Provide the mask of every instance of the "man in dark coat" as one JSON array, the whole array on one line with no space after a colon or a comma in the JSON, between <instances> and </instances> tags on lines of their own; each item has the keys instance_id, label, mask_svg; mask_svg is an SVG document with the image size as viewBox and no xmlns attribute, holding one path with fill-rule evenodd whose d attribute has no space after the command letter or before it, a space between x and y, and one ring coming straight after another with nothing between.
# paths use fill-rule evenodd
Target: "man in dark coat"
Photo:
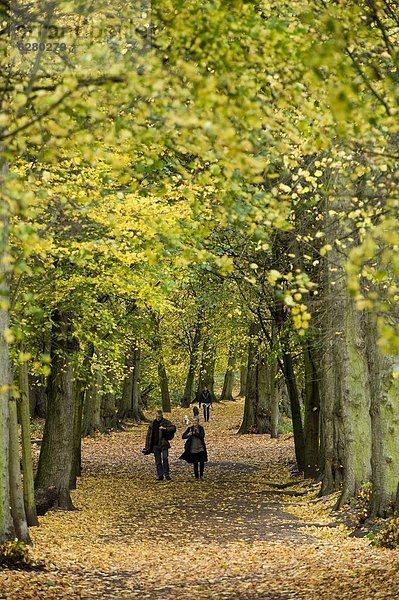
<instances>
[{"instance_id":1,"label":"man in dark coat","mask_svg":"<svg viewBox=\"0 0 399 600\"><path fill-rule=\"evenodd\" d=\"M209 421L210 409L210 408L212 404L212 395L206 384L205 384L202 391L201 392L199 399L199 407L203 406L204 416L204 420L205 422Z\"/></svg>"},{"instance_id":2,"label":"man in dark coat","mask_svg":"<svg viewBox=\"0 0 399 600\"><path fill-rule=\"evenodd\" d=\"M159 409L156 412L156 417L148 429L144 453L147 454L154 453L157 475L157 481L162 481L164 478L169 481L171 480L169 469L168 452L170 445L169 440L173 438L176 428L170 421L164 418L163 411Z\"/></svg>"}]
</instances>

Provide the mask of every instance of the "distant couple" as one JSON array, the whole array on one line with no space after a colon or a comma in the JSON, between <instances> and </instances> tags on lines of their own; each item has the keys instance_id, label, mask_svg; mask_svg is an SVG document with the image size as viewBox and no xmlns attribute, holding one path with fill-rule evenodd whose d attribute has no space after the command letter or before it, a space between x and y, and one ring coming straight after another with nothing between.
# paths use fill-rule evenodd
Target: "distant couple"
<instances>
[{"instance_id":1,"label":"distant couple","mask_svg":"<svg viewBox=\"0 0 399 600\"><path fill-rule=\"evenodd\" d=\"M174 436L177 428L170 421L164 418L163 411L159 409L156 412L156 417L148 429L145 447L142 453L147 454L154 453L157 476L157 481L171 480L169 466L169 458L168 453L170 446L170 441ZM193 464L194 470L194 475L196 479L203 479L204 473L204 466L208 459L205 441L205 432L203 427L199 423L199 417L193 418L193 425L189 426L181 437L186 440L183 454L179 458Z\"/></svg>"}]
</instances>

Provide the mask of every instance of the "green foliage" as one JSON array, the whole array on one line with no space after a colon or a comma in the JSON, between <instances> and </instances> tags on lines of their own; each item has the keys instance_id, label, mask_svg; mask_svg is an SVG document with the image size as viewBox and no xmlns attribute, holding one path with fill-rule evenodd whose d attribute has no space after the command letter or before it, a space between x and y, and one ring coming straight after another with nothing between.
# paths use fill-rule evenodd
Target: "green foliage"
<instances>
[{"instance_id":1,"label":"green foliage","mask_svg":"<svg viewBox=\"0 0 399 600\"><path fill-rule=\"evenodd\" d=\"M282 434L293 434L293 428L292 421L289 417L283 416L279 423L279 433Z\"/></svg>"}]
</instances>

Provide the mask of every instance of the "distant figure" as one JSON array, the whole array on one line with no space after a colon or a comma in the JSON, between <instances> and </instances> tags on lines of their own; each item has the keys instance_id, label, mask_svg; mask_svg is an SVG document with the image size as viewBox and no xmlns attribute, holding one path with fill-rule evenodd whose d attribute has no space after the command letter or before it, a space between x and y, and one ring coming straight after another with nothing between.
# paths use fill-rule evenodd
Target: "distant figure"
<instances>
[{"instance_id":1,"label":"distant figure","mask_svg":"<svg viewBox=\"0 0 399 600\"><path fill-rule=\"evenodd\" d=\"M205 430L199 423L199 417L195 417L193 420L193 425L184 432L182 438L186 440L184 452L179 458L193 464L194 468L194 475L196 479L203 479L204 475L204 466L208 459L205 441Z\"/></svg>"},{"instance_id":2,"label":"distant figure","mask_svg":"<svg viewBox=\"0 0 399 600\"><path fill-rule=\"evenodd\" d=\"M189 417L187 416L189 415L184 415L183 420L183 424L188 425L190 421Z\"/></svg>"},{"instance_id":3,"label":"distant figure","mask_svg":"<svg viewBox=\"0 0 399 600\"><path fill-rule=\"evenodd\" d=\"M199 408L196 406L194 406L193 409L193 418L198 417L199 417Z\"/></svg>"},{"instance_id":4,"label":"distant figure","mask_svg":"<svg viewBox=\"0 0 399 600\"><path fill-rule=\"evenodd\" d=\"M212 405L212 397L211 393L206 384L204 384L203 389L200 395L199 400L199 407L203 406L204 418L205 422L209 421L210 412L210 408Z\"/></svg>"},{"instance_id":5,"label":"distant figure","mask_svg":"<svg viewBox=\"0 0 399 600\"><path fill-rule=\"evenodd\" d=\"M171 480L169 468L168 453L170 446L170 440L173 438L177 428L168 420L164 418L163 411L159 409L156 412L156 417L148 429L145 447L142 452L146 454L154 453L157 476L157 481L161 481L165 478L167 481Z\"/></svg>"}]
</instances>

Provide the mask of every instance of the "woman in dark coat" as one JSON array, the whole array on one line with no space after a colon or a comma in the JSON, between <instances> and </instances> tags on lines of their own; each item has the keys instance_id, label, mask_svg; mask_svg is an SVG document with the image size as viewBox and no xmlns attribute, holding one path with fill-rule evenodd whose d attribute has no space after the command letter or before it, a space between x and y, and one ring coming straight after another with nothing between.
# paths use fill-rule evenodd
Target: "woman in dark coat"
<instances>
[{"instance_id":1,"label":"woman in dark coat","mask_svg":"<svg viewBox=\"0 0 399 600\"><path fill-rule=\"evenodd\" d=\"M193 425L187 428L182 437L187 440L185 444L185 450L179 458L193 464L194 468L194 475L196 479L203 479L204 475L204 464L208 461L205 439L205 430L199 423L199 417L195 417L193 420Z\"/></svg>"}]
</instances>

